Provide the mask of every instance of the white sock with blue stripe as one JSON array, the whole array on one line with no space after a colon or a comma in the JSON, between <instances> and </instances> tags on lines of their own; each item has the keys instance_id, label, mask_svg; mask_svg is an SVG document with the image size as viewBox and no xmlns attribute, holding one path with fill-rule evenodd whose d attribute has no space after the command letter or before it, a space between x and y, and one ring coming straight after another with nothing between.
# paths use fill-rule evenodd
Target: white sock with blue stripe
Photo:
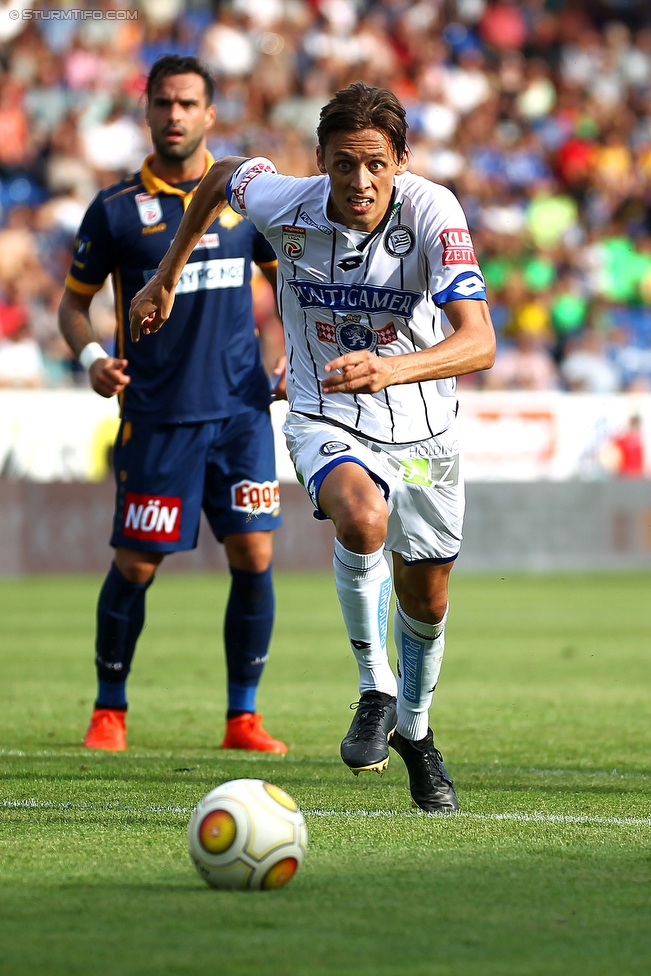
<instances>
[{"instance_id":1,"label":"white sock with blue stripe","mask_svg":"<svg viewBox=\"0 0 651 976\"><path fill-rule=\"evenodd\" d=\"M336 588L350 643L358 665L360 678L359 686L360 696L364 691L377 690L395 697L397 692L396 680L389 663L386 645L389 605L392 587L391 573L382 548L370 554L360 554L349 551L335 538L334 571Z\"/></svg>"},{"instance_id":2,"label":"white sock with blue stripe","mask_svg":"<svg viewBox=\"0 0 651 976\"><path fill-rule=\"evenodd\" d=\"M397 600L394 621L394 634L398 655L398 682L397 731L406 738L412 740L422 739L427 733L429 721L428 713L441 668L445 642L445 627L448 609L440 622L434 625L415 620L406 614Z\"/></svg>"}]
</instances>

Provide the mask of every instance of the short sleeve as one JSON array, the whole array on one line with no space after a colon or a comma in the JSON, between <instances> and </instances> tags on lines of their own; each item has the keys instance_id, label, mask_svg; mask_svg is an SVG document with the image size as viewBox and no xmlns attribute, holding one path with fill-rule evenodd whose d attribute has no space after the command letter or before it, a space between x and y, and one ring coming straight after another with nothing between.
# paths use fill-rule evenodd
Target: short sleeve
<instances>
[{"instance_id":1,"label":"short sleeve","mask_svg":"<svg viewBox=\"0 0 651 976\"><path fill-rule=\"evenodd\" d=\"M74 291L84 294L92 294L100 290L107 276L113 271L115 266L113 240L103 200L98 195L88 209L83 219L75 240L72 264L65 284Z\"/></svg>"},{"instance_id":2,"label":"short sleeve","mask_svg":"<svg viewBox=\"0 0 651 976\"><path fill-rule=\"evenodd\" d=\"M227 184L226 191L227 198L233 210L243 216L250 219L259 227L259 216L260 204L266 198L273 207L273 198L272 194L262 192L263 184L267 186L267 180L271 177L277 176L277 171L273 163L265 157L253 157L243 163L235 170Z\"/></svg>"},{"instance_id":3,"label":"short sleeve","mask_svg":"<svg viewBox=\"0 0 651 976\"><path fill-rule=\"evenodd\" d=\"M265 237L258 231L256 231L253 246L253 260L260 266L266 266L277 263L277 255Z\"/></svg>"},{"instance_id":4,"label":"short sleeve","mask_svg":"<svg viewBox=\"0 0 651 976\"><path fill-rule=\"evenodd\" d=\"M463 209L454 195L446 189L438 187L437 207L430 207L426 232L426 250L431 269L430 286L434 302L440 306L452 301L464 299L486 300L485 283L477 261L474 246Z\"/></svg>"}]
</instances>

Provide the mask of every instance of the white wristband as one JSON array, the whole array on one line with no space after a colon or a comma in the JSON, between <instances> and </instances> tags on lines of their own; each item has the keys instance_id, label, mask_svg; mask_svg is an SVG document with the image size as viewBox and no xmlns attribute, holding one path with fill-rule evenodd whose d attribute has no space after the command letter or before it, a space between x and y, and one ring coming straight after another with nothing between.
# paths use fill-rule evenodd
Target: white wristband
<instances>
[{"instance_id":1,"label":"white wristband","mask_svg":"<svg viewBox=\"0 0 651 976\"><path fill-rule=\"evenodd\" d=\"M108 355L99 343L95 342L89 342L83 349L79 355L78 359L81 365L85 370L89 371L93 363L99 359L109 358Z\"/></svg>"}]
</instances>

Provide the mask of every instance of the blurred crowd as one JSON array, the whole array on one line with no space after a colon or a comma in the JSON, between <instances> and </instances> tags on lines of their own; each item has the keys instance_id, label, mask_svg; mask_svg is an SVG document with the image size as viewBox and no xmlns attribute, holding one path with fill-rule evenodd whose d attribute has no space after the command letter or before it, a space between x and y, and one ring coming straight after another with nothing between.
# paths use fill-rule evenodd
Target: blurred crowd
<instances>
[{"instance_id":1,"label":"blurred crowd","mask_svg":"<svg viewBox=\"0 0 651 976\"><path fill-rule=\"evenodd\" d=\"M15 0L0 9L0 386L59 386L85 381L57 331L56 315L77 226L96 191L138 168L150 145L144 118L143 82L152 63L164 53L199 54L211 67L217 82L217 119L208 144L213 154L266 154L281 171L303 176L315 173L314 141L319 109L336 90L357 79L393 89L408 109L412 170L454 189L466 211L485 276L500 344L494 369L462 379L464 385L482 389L561 389L602 393L651 389L651 6L647 0L225 0L144 0L127 8L121 2L36 4ZM109 283L91 306L96 328L109 351L115 329ZM261 328L273 311L262 287L257 307Z\"/></svg>"}]
</instances>

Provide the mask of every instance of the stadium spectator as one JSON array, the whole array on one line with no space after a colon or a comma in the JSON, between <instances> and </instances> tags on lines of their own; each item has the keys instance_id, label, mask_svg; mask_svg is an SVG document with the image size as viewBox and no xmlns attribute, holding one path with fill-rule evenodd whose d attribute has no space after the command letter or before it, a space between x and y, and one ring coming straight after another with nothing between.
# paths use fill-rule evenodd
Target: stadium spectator
<instances>
[{"instance_id":1,"label":"stadium spectator","mask_svg":"<svg viewBox=\"0 0 651 976\"><path fill-rule=\"evenodd\" d=\"M502 347L498 352L494 366L486 372L484 379L484 389L512 389L547 390L559 388L559 379L557 369L548 347L549 339L546 323L540 316L538 306L525 306L520 312L520 323L515 326L512 346Z\"/></svg>"},{"instance_id":2,"label":"stadium spectator","mask_svg":"<svg viewBox=\"0 0 651 976\"><path fill-rule=\"evenodd\" d=\"M630 419L626 430L612 438L612 445L617 450L616 472L617 476L623 478L642 478L645 473L645 466L644 449L642 433L642 421L640 415L632 415Z\"/></svg>"},{"instance_id":3,"label":"stadium spectator","mask_svg":"<svg viewBox=\"0 0 651 976\"><path fill-rule=\"evenodd\" d=\"M542 267L546 265L553 326L560 338L554 354L562 361L567 339L588 321L585 307L605 299L615 329L620 313L636 312L626 327L631 349L651 350L651 335L644 321L651 316L651 277L648 239L651 227L651 14L642 3L513 2L504 0L440 3L433 0L226 0L212 6L180 0L146 0L133 21L73 20L6 21L0 41L0 226L9 225L14 208L38 209L47 199L57 198L57 222L72 241L73 212L86 207L97 188L135 168L146 136L139 121L144 77L152 62L163 53L204 53L214 65L221 113L207 139L213 154L271 154L282 170L298 176L314 174L313 138L316 106L356 78L394 90L408 108L413 171L450 186L463 203L489 283L489 299L501 316L504 294L489 281L512 268L524 271L532 294L540 294ZM33 276L25 265L20 275L31 289ZM0 238L0 253L12 247Z\"/></svg>"},{"instance_id":4,"label":"stadium spectator","mask_svg":"<svg viewBox=\"0 0 651 976\"><path fill-rule=\"evenodd\" d=\"M560 367L562 377L568 389L573 392L585 392L603 394L616 392L620 387L620 379L616 368L609 359L607 353L605 336L596 329L591 327L585 329L568 343L569 350Z\"/></svg>"},{"instance_id":5,"label":"stadium spectator","mask_svg":"<svg viewBox=\"0 0 651 976\"><path fill-rule=\"evenodd\" d=\"M23 388L36 388L43 386L45 375L44 363L41 349L31 333L28 317L27 308L14 305L0 307L0 387Z\"/></svg>"}]
</instances>

